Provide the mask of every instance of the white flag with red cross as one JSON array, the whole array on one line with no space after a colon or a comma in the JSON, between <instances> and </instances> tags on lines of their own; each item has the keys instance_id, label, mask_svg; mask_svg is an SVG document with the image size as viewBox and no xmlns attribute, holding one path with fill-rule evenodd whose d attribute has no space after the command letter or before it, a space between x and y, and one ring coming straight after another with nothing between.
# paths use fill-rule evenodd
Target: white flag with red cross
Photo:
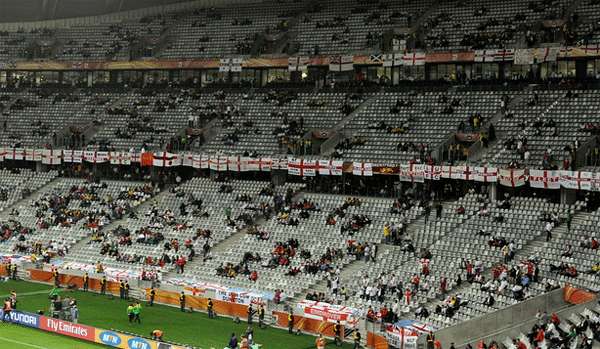
<instances>
[{"instance_id":1,"label":"white flag with red cross","mask_svg":"<svg viewBox=\"0 0 600 349\"><path fill-rule=\"evenodd\" d=\"M206 154L201 154L200 157L200 168L203 169L209 169L210 167L210 156Z\"/></svg>"},{"instance_id":2,"label":"white flag with red cross","mask_svg":"<svg viewBox=\"0 0 600 349\"><path fill-rule=\"evenodd\" d=\"M468 166L462 165L460 166L456 166L452 167L452 171L450 174L450 178L453 179L457 179L466 180L468 181L473 180L473 175L472 168Z\"/></svg>"},{"instance_id":3,"label":"white flag with red cross","mask_svg":"<svg viewBox=\"0 0 600 349\"><path fill-rule=\"evenodd\" d=\"M178 154L166 152L157 152L153 154L153 166L158 167L171 167L180 166L182 162L181 156Z\"/></svg>"},{"instance_id":4,"label":"white flag with red cross","mask_svg":"<svg viewBox=\"0 0 600 349\"><path fill-rule=\"evenodd\" d=\"M426 165L425 167L424 178L430 180L440 180L442 176L442 166Z\"/></svg>"},{"instance_id":5,"label":"white flag with red cross","mask_svg":"<svg viewBox=\"0 0 600 349\"><path fill-rule=\"evenodd\" d=\"M7 148L5 158L9 160L25 160L26 154L26 150L22 148Z\"/></svg>"},{"instance_id":6,"label":"white flag with red cross","mask_svg":"<svg viewBox=\"0 0 600 349\"><path fill-rule=\"evenodd\" d=\"M373 176L373 174L372 163L360 162L353 162L353 175L364 176Z\"/></svg>"},{"instance_id":7,"label":"white flag with red cross","mask_svg":"<svg viewBox=\"0 0 600 349\"><path fill-rule=\"evenodd\" d=\"M83 151L79 150L63 150L63 160L64 162L73 163L82 163L83 157Z\"/></svg>"},{"instance_id":8,"label":"white flag with red cross","mask_svg":"<svg viewBox=\"0 0 600 349\"><path fill-rule=\"evenodd\" d=\"M590 172L571 171L562 170L560 173L560 185L565 188L570 189L575 189L579 190L582 189L589 188L589 183L592 177Z\"/></svg>"},{"instance_id":9,"label":"white flag with red cross","mask_svg":"<svg viewBox=\"0 0 600 349\"><path fill-rule=\"evenodd\" d=\"M218 171L227 171L227 162L228 158L226 156L212 155L209 160L209 166L211 170Z\"/></svg>"},{"instance_id":10,"label":"white flag with red cross","mask_svg":"<svg viewBox=\"0 0 600 349\"><path fill-rule=\"evenodd\" d=\"M416 66L425 65L426 59L426 54L423 52L408 52L403 54L402 60L402 64L406 66Z\"/></svg>"},{"instance_id":11,"label":"white flag with red cross","mask_svg":"<svg viewBox=\"0 0 600 349\"><path fill-rule=\"evenodd\" d=\"M425 166L427 165L410 163L411 164L404 164L400 165L399 173L399 177L401 181L416 182L423 183L425 178Z\"/></svg>"},{"instance_id":12,"label":"white flag with red cross","mask_svg":"<svg viewBox=\"0 0 600 349\"><path fill-rule=\"evenodd\" d=\"M287 169L288 167L288 174L298 176L316 176L317 160L309 160L293 158L288 158Z\"/></svg>"},{"instance_id":13,"label":"white flag with red cross","mask_svg":"<svg viewBox=\"0 0 600 349\"><path fill-rule=\"evenodd\" d=\"M181 153L182 159L182 166L187 167L193 167L194 159L194 154L192 153L183 153L182 155Z\"/></svg>"},{"instance_id":14,"label":"white flag with red cross","mask_svg":"<svg viewBox=\"0 0 600 349\"><path fill-rule=\"evenodd\" d=\"M494 167L472 167L473 176L473 180L480 182L489 183L493 183L497 182L498 176L498 169Z\"/></svg>"},{"instance_id":15,"label":"white flag with red cross","mask_svg":"<svg viewBox=\"0 0 600 349\"><path fill-rule=\"evenodd\" d=\"M501 185L511 187L519 187L525 185L527 181L527 176L524 169L500 169L499 174L498 181Z\"/></svg>"},{"instance_id":16,"label":"white flag with red cross","mask_svg":"<svg viewBox=\"0 0 600 349\"><path fill-rule=\"evenodd\" d=\"M247 157L235 156L229 156L227 161L228 171L239 172L244 172L248 171L247 167L248 159Z\"/></svg>"},{"instance_id":17,"label":"white flag with red cross","mask_svg":"<svg viewBox=\"0 0 600 349\"><path fill-rule=\"evenodd\" d=\"M47 149L43 149L42 152L42 158L41 162L44 164L51 165L58 165L62 163L62 150Z\"/></svg>"},{"instance_id":18,"label":"white flag with red cross","mask_svg":"<svg viewBox=\"0 0 600 349\"><path fill-rule=\"evenodd\" d=\"M317 164L317 169L319 174L322 175L341 176L343 171L343 161L339 160L319 160Z\"/></svg>"},{"instance_id":19,"label":"white flag with red cross","mask_svg":"<svg viewBox=\"0 0 600 349\"><path fill-rule=\"evenodd\" d=\"M109 160L111 164L118 165L130 165L131 163L131 156L129 152L109 152Z\"/></svg>"},{"instance_id":20,"label":"white flag with red cross","mask_svg":"<svg viewBox=\"0 0 600 349\"><path fill-rule=\"evenodd\" d=\"M530 186L534 188L555 189L560 189L561 185L560 180L560 171L542 170L533 169L529 171L529 182Z\"/></svg>"}]
</instances>

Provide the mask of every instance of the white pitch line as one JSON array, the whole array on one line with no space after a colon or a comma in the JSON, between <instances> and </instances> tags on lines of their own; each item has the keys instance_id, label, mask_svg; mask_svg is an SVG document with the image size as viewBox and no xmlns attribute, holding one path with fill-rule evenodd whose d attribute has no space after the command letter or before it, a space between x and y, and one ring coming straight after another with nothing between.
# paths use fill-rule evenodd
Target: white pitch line
<instances>
[{"instance_id":1,"label":"white pitch line","mask_svg":"<svg viewBox=\"0 0 600 349\"><path fill-rule=\"evenodd\" d=\"M18 341L3 337L0 337L0 341L11 342L9 343L17 344L33 348L40 349L50 349L45 347L44 347L28 343Z\"/></svg>"}]
</instances>

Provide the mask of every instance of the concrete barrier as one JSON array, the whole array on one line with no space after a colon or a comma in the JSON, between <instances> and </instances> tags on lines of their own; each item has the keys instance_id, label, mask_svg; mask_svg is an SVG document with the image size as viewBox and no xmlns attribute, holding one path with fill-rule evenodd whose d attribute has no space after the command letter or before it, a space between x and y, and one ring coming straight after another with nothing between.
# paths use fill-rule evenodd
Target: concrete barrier
<instances>
[{"instance_id":1,"label":"concrete barrier","mask_svg":"<svg viewBox=\"0 0 600 349\"><path fill-rule=\"evenodd\" d=\"M542 310L550 313L566 307L567 305L563 298L563 289L558 289L539 296L535 297L506 308L436 331L435 336L443 345L448 346L452 343L459 347L475 341L511 328L518 324L523 323L534 318L538 310ZM426 338L419 338L419 344L426 345Z\"/></svg>"}]
</instances>

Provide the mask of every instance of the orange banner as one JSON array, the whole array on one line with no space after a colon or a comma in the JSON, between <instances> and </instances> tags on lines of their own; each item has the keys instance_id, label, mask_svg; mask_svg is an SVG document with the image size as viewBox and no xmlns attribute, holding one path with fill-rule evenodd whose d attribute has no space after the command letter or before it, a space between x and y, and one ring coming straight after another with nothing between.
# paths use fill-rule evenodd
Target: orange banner
<instances>
[{"instance_id":1,"label":"orange banner","mask_svg":"<svg viewBox=\"0 0 600 349\"><path fill-rule=\"evenodd\" d=\"M216 300L213 299L213 309L218 316L219 314L228 316L244 318L247 316L247 306L240 304L233 303ZM179 293L170 291L156 290L155 302L172 305L179 306ZM196 310L200 310L207 311L207 299L209 298L186 294L186 308L192 308ZM146 289L146 300L150 300L150 289Z\"/></svg>"},{"instance_id":2,"label":"orange banner","mask_svg":"<svg viewBox=\"0 0 600 349\"><path fill-rule=\"evenodd\" d=\"M379 349L388 349L389 347L385 337L376 334L368 331L367 336L367 346L368 348Z\"/></svg>"},{"instance_id":3,"label":"orange banner","mask_svg":"<svg viewBox=\"0 0 600 349\"><path fill-rule=\"evenodd\" d=\"M588 302L596 299L596 295L591 293L574 287L570 285L566 285L563 290L563 296L565 301L572 304L580 304Z\"/></svg>"},{"instance_id":4,"label":"orange banner","mask_svg":"<svg viewBox=\"0 0 600 349\"><path fill-rule=\"evenodd\" d=\"M54 284L54 279L51 272L34 269L30 269L29 271L31 279L35 281L51 284ZM69 275L59 274L59 284L63 286L75 285L78 289L83 287L83 278L80 276L75 276ZM108 281L107 283L106 292L110 294L119 295L119 283L117 282ZM101 291L100 279L96 279L90 278L89 283L89 289L93 291Z\"/></svg>"},{"instance_id":5,"label":"orange banner","mask_svg":"<svg viewBox=\"0 0 600 349\"><path fill-rule=\"evenodd\" d=\"M333 323L308 318L298 315L294 315L294 329L299 329L303 332L317 334L321 333L325 336L330 337L334 337ZM277 320L276 322L279 327L288 328L288 314L284 312L274 311L273 314ZM342 333L344 332L342 325Z\"/></svg>"}]
</instances>

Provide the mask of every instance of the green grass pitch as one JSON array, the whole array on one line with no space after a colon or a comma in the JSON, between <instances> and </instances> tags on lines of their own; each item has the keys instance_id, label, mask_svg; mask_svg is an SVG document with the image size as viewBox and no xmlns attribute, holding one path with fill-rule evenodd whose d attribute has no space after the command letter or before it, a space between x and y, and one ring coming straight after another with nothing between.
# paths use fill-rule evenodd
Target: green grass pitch
<instances>
[{"instance_id":1,"label":"green grass pitch","mask_svg":"<svg viewBox=\"0 0 600 349\"><path fill-rule=\"evenodd\" d=\"M182 343L204 349L224 349L232 332L239 336L247 331L247 323L235 324L230 318L222 317L210 320L204 312L181 313L178 308L159 305L152 307L142 304L141 324L129 324L126 313L127 302L113 297L77 291L69 292L65 290L62 295L76 297L80 311L79 323L102 328L128 332L147 337L153 329L160 329L164 331L165 340ZM100 348L105 346L97 345L36 330L8 324L0 324L0 348L75 349ZM47 312L49 307L48 294L52 286L22 281L9 281L0 284L0 295L5 296L15 289L18 296L18 310L33 312L40 310ZM315 337L306 335L297 336L288 334L285 330L271 328L261 329L254 325L254 340L266 349L315 349ZM345 344L342 348L351 348L351 345ZM327 347L334 347L333 343L329 343Z\"/></svg>"}]
</instances>

